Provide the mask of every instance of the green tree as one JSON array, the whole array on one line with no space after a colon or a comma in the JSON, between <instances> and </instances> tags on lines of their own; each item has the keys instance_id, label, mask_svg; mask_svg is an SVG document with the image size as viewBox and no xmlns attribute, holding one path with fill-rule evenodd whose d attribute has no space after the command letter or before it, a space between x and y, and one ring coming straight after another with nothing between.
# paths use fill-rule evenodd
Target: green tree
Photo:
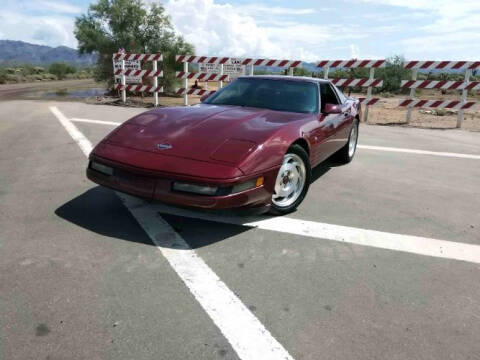
<instances>
[{"instance_id":1,"label":"green tree","mask_svg":"<svg viewBox=\"0 0 480 360\"><path fill-rule=\"evenodd\" d=\"M57 78L61 80L65 78L67 74L71 74L76 72L76 68L73 66L63 63L55 62L57 63L53 63L49 66L48 71L51 74L56 75Z\"/></svg>"},{"instance_id":2,"label":"green tree","mask_svg":"<svg viewBox=\"0 0 480 360\"><path fill-rule=\"evenodd\" d=\"M401 89L401 80L406 80L411 79L411 70L405 69L403 65L404 61L403 56L395 55L395 56L388 58L386 62L386 66L383 68L376 69L375 73L375 77L383 79L383 86L381 90L384 92L398 93Z\"/></svg>"},{"instance_id":3,"label":"green tree","mask_svg":"<svg viewBox=\"0 0 480 360\"><path fill-rule=\"evenodd\" d=\"M298 67L294 68L293 72L295 76L303 76L310 77L312 75L311 71L308 70L301 67ZM288 73L288 68L287 70L287 75Z\"/></svg>"},{"instance_id":4,"label":"green tree","mask_svg":"<svg viewBox=\"0 0 480 360\"><path fill-rule=\"evenodd\" d=\"M75 24L75 35L78 41L80 53L98 53L98 62L95 74L95 79L113 83L113 77L112 54L117 52L119 48L124 48L127 52L136 53L162 53L164 56L163 67L160 63L159 68L164 70L164 77L159 79L159 84L171 91L177 83L174 72L181 69L181 65L175 62L175 54L193 54L193 46L184 41L183 37L176 34L163 6L158 4L153 4L149 7L145 6L141 0L98 0L96 4L91 4L87 13L77 18Z\"/></svg>"}]
</instances>

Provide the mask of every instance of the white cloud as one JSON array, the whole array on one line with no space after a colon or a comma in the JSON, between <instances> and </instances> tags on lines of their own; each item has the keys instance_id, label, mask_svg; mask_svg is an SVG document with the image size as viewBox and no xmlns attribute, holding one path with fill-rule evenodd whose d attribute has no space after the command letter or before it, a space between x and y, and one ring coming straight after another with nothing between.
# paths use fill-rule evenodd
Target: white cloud
<instances>
[{"instance_id":1,"label":"white cloud","mask_svg":"<svg viewBox=\"0 0 480 360\"><path fill-rule=\"evenodd\" d=\"M350 44L350 57L353 59L359 59L360 57L360 51L358 46L354 44Z\"/></svg>"},{"instance_id":2,"label":"white cloud","mask_svg":"<svg viewBox=\"0 0 480 360\"><path fill-rule=\"evenodd\" d=\"M82 9L78 7L61 1L41 0L30 2L25 5L26 9L37 11L50 11L55 13L72 14L76 14L81 13Z\"/></svg>"},{"instance_id":3,"label":"white cloud","mask_svg":"<svg viewBox=\"0 0 480 360\"><path fill-rule=\"evenodd\" d=\"M65 1L49 0L37 0L33 1L17 0L2 0L2 12L0 12L0 38L4 39L19 40L42 45L56 46L63 45L76 48L77 42L73 33L74 27L74 16L81 13L82 9Z\"/></svg>"},{"instance_id":4,"label":"white cloud","mask_svg":"<svg viewBox=\"0 0 480 360\"><path fill-rule=\"evenodd\" d=\"M258 4L249 4L245 5L235 6L235 8L241 13L246 13L251 16L268 15L285 15L290 16L303 15L314 14L323 9L305 8L293 8L274 6L269 6Z\"/></svg>"},{"instance_id":5,"label":"white cloud","mask_svg":"<svg viewBox=\"0 0 480 360\"><path fill-rule=\"evenodd\" d=\"M267 37L264 31L258 27L253 17L246 15L242 15L232 6L228 4L223 5L217 4L212 0L172 0L164 5L176 28L187 40L195 45L197 53L208 55L218 55L241 56L248 54L255 55L280 53L281 48Z\"/></svg>"},{"instance_id":6,"label":"white cloud","mask_svg":"<svg viewBox=\"0 0 480 360\"><path fill-rule=\"evenodd\" d=\"M57 15L42 16L24 15L20 13L8 11L3 11L0 15L0 31L2 34L2 38L25 41L31 43L54 46L63 45L76 48L77 42L73 34L74 24L74 18Z\"/></svg>"},{"instance_id":7,"label":"white cloud","mask_svg":"<svg viewBox=\"0 0 480 360\"><path fill-rule=\"evenodd\" d=\"M302 15L315 13L324 9L274 7L269 7L262 5L246 5L234 6L227 4L219 4L212 0L170 0L164 4L176 28L190 43L194 44L197 55L210 55L269 58L314 61L329 50L328 46L332 41L347 38L351 40L368 36L354 31L349 31L349 26L318 25L298 22Z\"/></svg>"},{"instance_id":8,"label":"white cloud","mask_svg":"<svg viewBox=\"0 0 480 360\"><path fill-rule=\"evenodd\" d=\"M450 60L463 59L478 60L480 52L480 0L463 0L459 1L445 0L417 0L413 1L393 0L363 0L364 2L405 8L412 10L412 14L420 20L416 35L404 39L400 42L404 47L407 57L419 59L438 60L440 53L443 60ZM421 19L422 12L425 16L430 15L434 20L429 22L425 19ZM449 59L445 59L445 53L449 53Z\"/></svg>"}]
</instances>

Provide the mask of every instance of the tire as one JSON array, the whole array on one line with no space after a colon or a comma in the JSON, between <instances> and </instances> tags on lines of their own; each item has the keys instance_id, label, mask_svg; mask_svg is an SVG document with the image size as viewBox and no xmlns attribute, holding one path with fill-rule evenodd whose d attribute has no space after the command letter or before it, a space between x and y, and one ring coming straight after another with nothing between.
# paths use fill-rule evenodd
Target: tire
<instances>
[{"instance_id":1,"label":"tire","mask_svg":"<svg viewBox=\"0 0 480 360\"><path fill-rule=\"evenodd\" d=\"M334 155L335 160L342 164L346 164L350 163L353 159L355 154L358 140L359 128L359 123L358 119L355 119L351 128L348 140L346 144Z\"/></svg>"},{"instance_id":2,"label":"tire","mask_svg":"<svg viewBox=\"0 0 480 360\"><path fill-rule=\"evenodd\" d=\"M307 193L311 179L311 168L308 153L299 145L292 145L287 152L284 157L281 168L280 168L275 181L275 191L272 197L272 201L270 209L270 213L277 215L283 215L294 211L304 199Z\"/></svg>"}]
</instances>

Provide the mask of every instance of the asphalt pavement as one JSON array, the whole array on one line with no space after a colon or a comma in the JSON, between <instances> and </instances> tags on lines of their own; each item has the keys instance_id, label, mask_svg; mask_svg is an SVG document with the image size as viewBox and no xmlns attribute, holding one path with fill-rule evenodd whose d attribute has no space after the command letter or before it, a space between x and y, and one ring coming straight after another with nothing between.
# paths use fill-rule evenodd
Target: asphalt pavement
<instances>
[{"instance_id":1,"label":"asphalt pavement","mask_svg":"<svg viewBox=\"0 0 480 360\"><path fill-rule=\"evenodd\" d=\"M282 219L266 216L247 218L190 211L141 201L92 184L85 177L87 151L118 124L145 110L68 102L4 101L0 103L0 301L0 359L426 359L480 359L480 133L457 130L435 130L361 125L358 151L352 164L341 166L328 161L314 169L314 179L307 197L297 211Z\"/></svg>"}]
</instances>

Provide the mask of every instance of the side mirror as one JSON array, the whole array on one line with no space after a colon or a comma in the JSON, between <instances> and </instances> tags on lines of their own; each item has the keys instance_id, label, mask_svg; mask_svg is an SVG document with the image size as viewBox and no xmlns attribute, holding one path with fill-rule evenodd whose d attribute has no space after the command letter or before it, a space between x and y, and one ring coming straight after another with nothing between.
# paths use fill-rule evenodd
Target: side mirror
<instances>
[{"instance_id":1,"label":"side mirror","mask_svg":"<svg viewBox=\"0 0 480 360\"><path fill-rule=\"evenodd\" d=\"M338 114L342 113L342 110L340 106L335 104L327 103L325 104L324 113L327 114Z\"/></svg>"}]
</instances>

